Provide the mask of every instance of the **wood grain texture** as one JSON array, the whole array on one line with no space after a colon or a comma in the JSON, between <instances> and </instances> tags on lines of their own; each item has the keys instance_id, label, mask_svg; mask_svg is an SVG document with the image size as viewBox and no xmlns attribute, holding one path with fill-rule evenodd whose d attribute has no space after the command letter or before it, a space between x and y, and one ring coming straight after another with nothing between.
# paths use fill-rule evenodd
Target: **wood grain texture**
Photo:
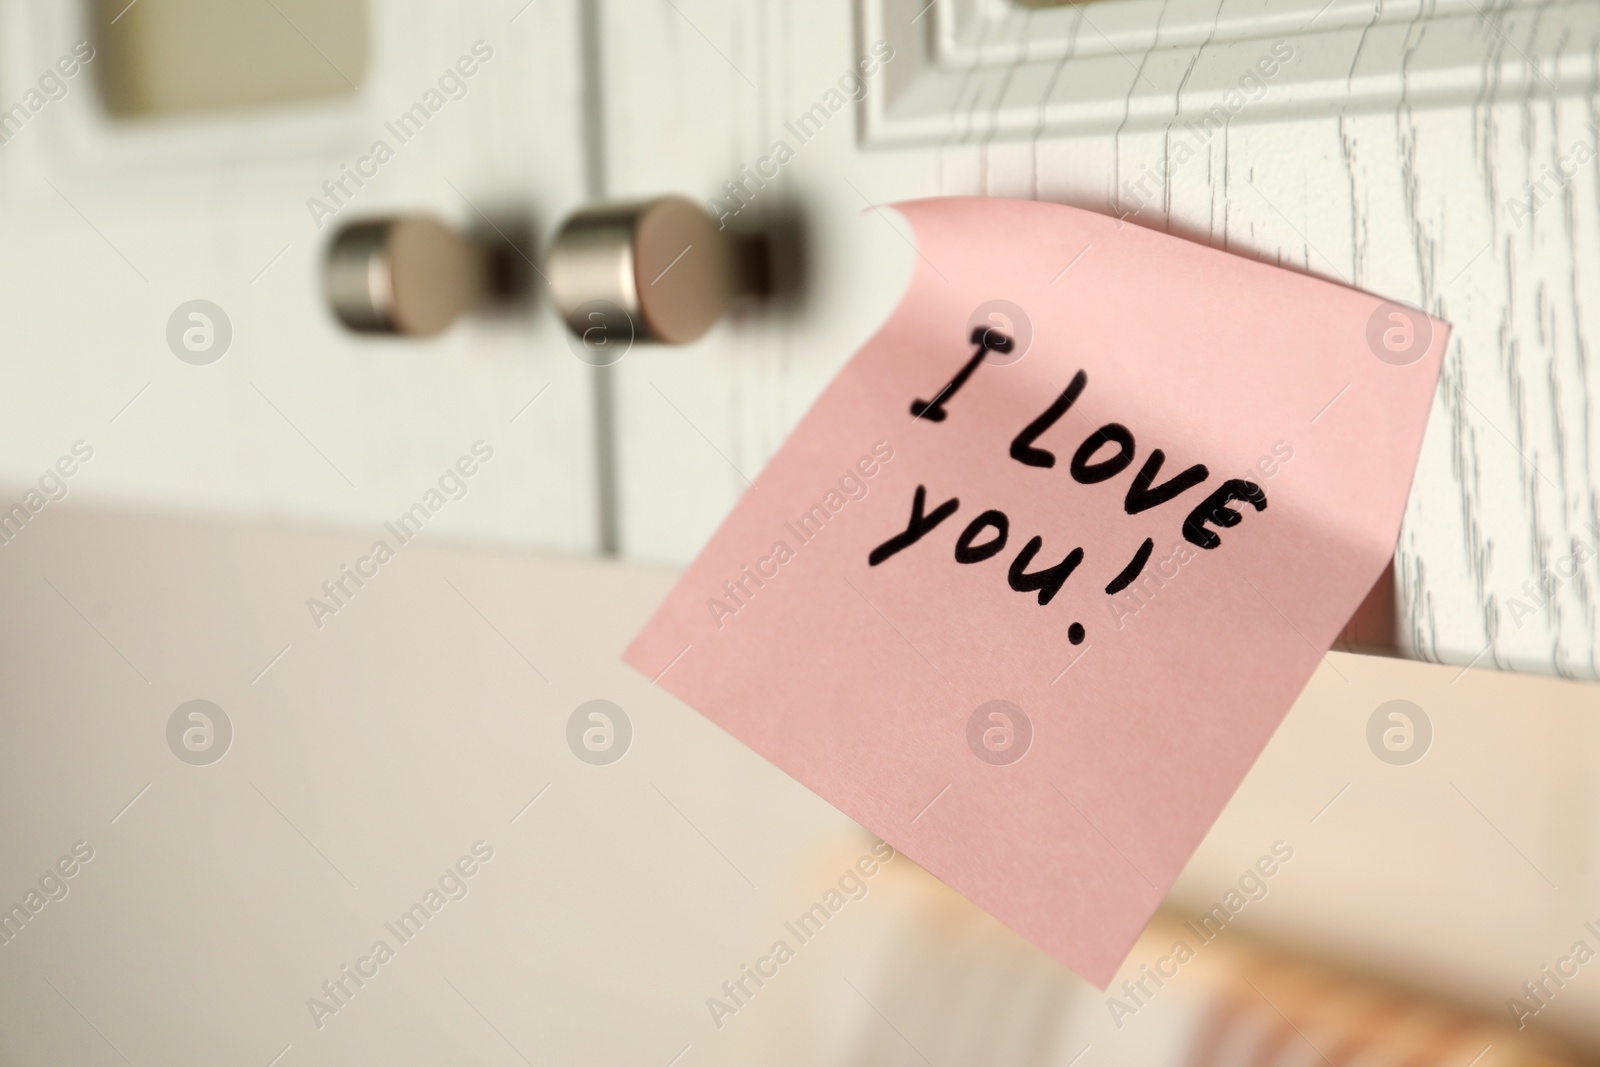
<instances>
[{"instance_id":1,"label":"wood grain texture","mask_svg":"<svg viewBox=\"0 0 1600 1067\"><path fill-rule=\"evenodd\" d=\"M936 5L923 22L969 10L993 15L963 47L977 59L953 76L936 27L921 25L870 91L864 112L895 122L894 107L921 106L917 77L957 78L937 137L889 137L893 143L865 149L856 130L826 128L752 198L735 223L759 228L792 214L808 232L804 295L789 312L770 310L733 321L690 350L641 356L620 373L618 446L625 551L640 557L680 561L692 554L827 378L895 303L909 260L892 218L861 210L869 203L940 194L1022 196L1130 214L1130 221L1418 305L1455 325L1396 556L1394 651L1418 659L1597 677L1600 520L1593 353L1600 277L1600 191L1594 163L1600 83L1600 14L1593 5L1501 4L1485 11L1445 2L1361 14L1338 6L1336 30L1307 45L1302 99L1246 109L1201 138L1184 126L1186 84L1222 85L1255 55L1252 43L1214 39L1173 46L1153 27L1142 47L1109 49L1123 69L1121 119L1087 121L1076 135L1052 133L1050 108L1072 76L1074 37L1040 76L1026 47L1004 51L1006 38L1029 43L1028 19L1081 13L1000 11L974 0ZM607 113L615 190L717 196L869 45L871 33L923 6L864 0L856 19L778 1L686 0L641 18L631 5L607 4L608 77L617 106ZM1082 11L1141 10L1180 29L1198 5L1104 1ZM1146 79L1174 78L1164 121L1134 107ZM1262 26L1305 5L1268 3L1252 8ZM1193 54L1173 75L1170 54L1181 45ZM1217 26L1227 5L1203 5Z\"/></svg>"}]
</instances>

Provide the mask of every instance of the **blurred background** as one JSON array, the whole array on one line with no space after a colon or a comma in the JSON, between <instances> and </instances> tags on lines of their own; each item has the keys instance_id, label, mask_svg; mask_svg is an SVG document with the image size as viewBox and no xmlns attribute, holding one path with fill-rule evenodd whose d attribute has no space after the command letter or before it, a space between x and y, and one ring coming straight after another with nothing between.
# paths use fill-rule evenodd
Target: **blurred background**
<instances>
[{"instance_id":1,"label":"blurred background","mask_svg":"<svg viewBox=\"0 0 1600 1067\"><path fill-rule=\"evenodd\" d=\"M0 586L4 591L0 748L0 1064L447 1062L1045 1064L1555 1064L1600 1062L1600 875L1596 871L1597 434L1591 434L1600 199L1595 163L1600 5L1460 2L861 0L486 0L449 6L402 0L0 0ZM1066 202L1413 303L1456 325L1394 567L1317 673L1106 992L1079 980L619 661L619 652L817 393L890 311L916 257L903 222L872 205L936 194L1006 195ZM763 240L767 277L687 344L612 336L602 351L568 326L557 237L565 220L600 203L682 195L733 234ZM790 927L833 889L848 900L812 937Z\"/></svg>"}]
</instances>

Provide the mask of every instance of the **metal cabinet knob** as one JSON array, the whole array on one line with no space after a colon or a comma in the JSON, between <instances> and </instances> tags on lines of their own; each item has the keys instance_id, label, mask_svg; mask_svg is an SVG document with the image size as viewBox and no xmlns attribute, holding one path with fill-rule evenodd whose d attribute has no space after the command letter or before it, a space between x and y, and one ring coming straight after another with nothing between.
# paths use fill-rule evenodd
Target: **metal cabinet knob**
<instances>
[{"instance_id":1,"label":"metal cabinet knob","mask_svg":"<svg viewBox=\"0 0 1600 1067\"><path fill-rule=\"evenodd\" d=\"M329 247L325 269L326 294L337 317L353 331L426 337L440 333L462 314L484 302L490 295L494 270L490 253L477 241L428 216L403 216L354 222L336 235Z\"/></svg>"},{"instance_id":2,"label":"metal cabinet knob","mask_svg":"<svg viewBox=\"0 0 1600 1067\"><path fill-rule=\"evenodd\" d=\"M769 287L765 241L724 231L701 207L682 197L668 196L650 200L600 205L578 211L564 222L549 251L545 271L557 308L571 330L581 338L598 326L636 340L676 344L690 343L704 335L738 298L766 292Z\"/></svg>"}]
</instances>

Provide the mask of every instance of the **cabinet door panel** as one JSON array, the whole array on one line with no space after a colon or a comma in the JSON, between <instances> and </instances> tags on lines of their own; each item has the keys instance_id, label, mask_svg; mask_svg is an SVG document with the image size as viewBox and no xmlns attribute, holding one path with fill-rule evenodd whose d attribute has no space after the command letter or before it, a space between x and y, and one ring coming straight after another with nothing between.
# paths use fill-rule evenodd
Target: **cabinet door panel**
<instances>
[{"instance_id":1,"label":"cabinet door panel","mask_svg":"<svg viewBox=\"0 0 1600 1067\"><path fill-rule=\"evenodd\" d=\"M1490 18L1466 1L1367 7L1295 0L1145 2L1132 0L1028 9L1000 0L864 0L855 8L684 0L641 15L628 4L604 4L608 187L616 195L675 190L740 208L730 224L802 234L798 295L729 321L689 350L638 352L616 368L622 547L641 559L687 560L826 381L894 305L913 255L899 221L869 205L936 194L1031 196L1128 216L1129 221L1416 304L1455 324L1393 570L1392 586L1372 601L1380 613L1392 598L1395 634L1381 643L1412 658L1596 677L1600 572L1593 360L1600 241L1593 92L1600 13L1591 5L1502 4ZM817 103L880 41L894 52L863 96L799 141L790 123ZM794 150L770 180L775 145L781 139Z\"/></svg>"},{"instance_id":2,"label":"cabinet door panel","mask_svg":"<svg viewBox=\"0 0 1600 1067\"><path fill-rule=\"evenodd\" d=\"M449 5L372 0L366 72L355 92L264 107L114 119L105 112L97 81L111 41L96 41L84 5L11 4L3 6L5 100L14 101L79 40L92 40L99 52L67 85L67 94L31 116L0 150L0 287L6 294L9 384L0 403L0 478L25 487L79 439L95 451L71 487L86 499L374 527L410 508L480 439L496 451L467 494L428 520L437 532L531 546L589 550L598 546L593 377L569 352L557 322L540 307L470 316L436 339L356 337L333 321L323 292L321 268L327 240L350 219L395 212L430 212L491 239L544 226L584 200L576 16L564 6ZM169 317L196 298L216 304L232 329L227 351L208 366L182 361L168 341ZM315 21L294 27L317 58ZM518 254L537 259L537 250L524 238Z\"/></svg>"}]
</instances>

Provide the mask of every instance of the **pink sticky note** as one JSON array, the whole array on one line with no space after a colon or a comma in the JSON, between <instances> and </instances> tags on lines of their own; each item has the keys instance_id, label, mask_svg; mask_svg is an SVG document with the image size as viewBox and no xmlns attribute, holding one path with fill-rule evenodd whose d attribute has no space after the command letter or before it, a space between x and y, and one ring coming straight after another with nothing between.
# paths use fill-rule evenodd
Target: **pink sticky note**
<instances>
[{"instance_id":1,"label":"pink sticky note","mask_svg":"<svg viewBox=\"0 0 1600 1067\"><path fill-rule=\"evenodd\" d=\"M625 654L628 662L1079 974L1103 988L1330 645L1391 559L1449 331L1448 324L1367 294L1065 206L995 199L946 198L896 205L915 229L919 257L911 286L890 318L825 390Z\"/></svg>"}]
</instances>

